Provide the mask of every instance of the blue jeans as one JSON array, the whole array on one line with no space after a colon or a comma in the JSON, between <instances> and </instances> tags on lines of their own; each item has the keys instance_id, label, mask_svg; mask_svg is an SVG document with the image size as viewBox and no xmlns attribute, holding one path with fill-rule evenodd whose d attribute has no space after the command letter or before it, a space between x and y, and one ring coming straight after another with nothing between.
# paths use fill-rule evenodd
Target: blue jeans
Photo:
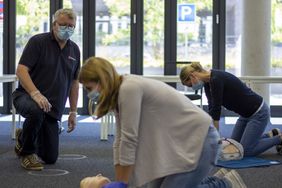
<instances>
[{"instance_id":1,"label":"blue jeans","mask_svg":"<svg viewBox=\"0 0 282 188\"><path fill-rule=\"evenodd\" d=\"M170 175L153 181L142 187L147 188L226 188L230 187L226 180L215 177L207 177L210 172L215 165L218 155L220 147L219 140L219 135L217 131L214 127L210 127L204 144L201 156L199 160L197 168L195 170L188 172Z\"/></svg>"},{"instance_id":2,"label":"blue jeans","mask_svg":"<svg viewBox=\"0 0 282 188\"><path fill-rule=\"evenodd\" d=\"M244 156L255 156L260 154L270 148L281 143L281 137L277 136L270 138L264 134L265 129L267 125L270 120L270 111L268 106L265 102L262 107L258 112L251 116L247 118L245 118L240 116L237 121L234 127L231 138L241 143L244 149Z\"/></svg>"},{"instance_id":3,"label":"blue jeans","mask_svg":"<svg viewBox=\"0 0 282 188\"><path fill-rule=\"evenodd\" d=\"M51 164L55 163L58 157L59 142L58 123L56 119L46 114L28 94L24 92L16 91L12 94L13 99L13 103L18 113L24 117L25 119L23 126L22 134L20 135L19 139L22 149L21 154L22 156L36 153L46 164Z\"/></svg>"}]
</instances>

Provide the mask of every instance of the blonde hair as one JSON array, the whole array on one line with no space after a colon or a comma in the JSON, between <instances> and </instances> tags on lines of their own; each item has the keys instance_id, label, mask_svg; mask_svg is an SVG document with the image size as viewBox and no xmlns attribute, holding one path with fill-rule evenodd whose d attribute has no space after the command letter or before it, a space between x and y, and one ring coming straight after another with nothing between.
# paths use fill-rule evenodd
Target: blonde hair
<instances>
[{"instance_id":1,"label":"blonde hair","mask_svg":"<svg viewBox=\"0 0 282 188\"><path fill-rule=\"evenodd\" d=\"M63 9L58 9L53 16L53 23L57 21L60 15L66 15L71 19L76 21L77 15L76 17L76 13L72 10L74 9L65 8Z\"/></svg>"},{"instance_id":2,"label":"blonde hair","mask_svg":"<svg viewBox=\"0 0 282 188\"><path fill-rule=\"evenodd\" d=\"M117 73L114 67L110 62L105 59L98 57L89 57L85 62L81 68L78 78L80 83L84 84L90 82L92 82L99 83L101 87L100 95L96 110L95 111L95 115L99 118L105 115L111 110L112 110L116 109L117 105L118 99L119 88L122 81L122 76Z\"/></svg>"},{"instance_id":3,"label":"blonde hair","mask_svg":"<svg viewBox=\"0 0 282 188\"><path fill-rule=\"evenodd\" d=\"M180 75L179 76L182 83L182 84L189 78L191 73L196 71L197 72L204 72L207 70L203 69L203 68L199 62L192 62L192 63L188 65L183 67L180 72Z\"/></svg>"}]
</instances>

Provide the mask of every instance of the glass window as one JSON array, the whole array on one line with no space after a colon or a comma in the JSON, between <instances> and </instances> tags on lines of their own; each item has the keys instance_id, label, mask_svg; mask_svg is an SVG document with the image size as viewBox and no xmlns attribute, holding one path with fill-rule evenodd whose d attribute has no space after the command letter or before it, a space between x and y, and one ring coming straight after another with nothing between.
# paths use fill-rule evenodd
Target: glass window
<instances>
[{"instance_id":1,"label":"glass window","mask_svg":"<svg viewBox=\"0 0 282 188\"><path fill-rule=\"evenodd\" d=\"M77 15L76 27L74 33L71 38L71 40L75 42L79 47L81 54L81 59L80 61L82 66L83 58L83 38L83 5L82 1L70 0L64 0L63 3L63 8L72 8L75 12ZM80 83L79 92L79 97L77 107L80 108L83 106L83 88L81 84ZM66 102L66 107L69 107L69 101Z\"/></svg>"},{"instance_id":2,"label":"glass window","mask_svg":"<svg viewBox=\"0 0 282 188\"><path fill-rule=\"evenodd\" d=\"M164 75L164 0L144 0L144 41L143 68L143 75Z\"/></svg>"},{"instance_id":3,"label":"glass window","mask_svg":"<svg viewBox=\"0 0 282 188\"><path fill-rule=\"evenodd\" d=\"M282 14L282 1L280 0L272 0L271 13L271 75L274 76L281 76L282 74L282 18L281 20ZM271 91L270 104L273 105L281 105L282 103L281 84L271 84Z\"/></svg>"},{"instance_id":4,"label":"glass window","mask_svg":"<svg viewBox=\"0 0 282 188\"><path fill-rule=\"evenodd\" d=\"M3 20L4 18L3 13L4 9L3 11L4 6L3 5L3 1L0 1L0 75L4 74L3 73ZM0 83L0 106L3 106L3 85L4 84Z\"/></svg>"},{"instance_id":5,"label":"glass window","mask_svg":"<svg viewBox=\"0 0 282 188\"><path fill-rule=\"evenodd\" d=\"M50 2L47 0L19 0L21 1L16 1L16 67L18 62L24 48L30 37L36 34L49 31L49 9L50 11L49 4Z\"/></svg>"},{"instance_id":6,"label":"glass window","mask_svg":"<svg viewBox=\"0 0 282 188\"><path fill-rule=\"evenodd\" d=\"M205 67L211 67L212 63L212 0L199 1L191 0L178 0L177 3L177 61L197 61L201 63Z\"/></svg>"},{"instance_id":7,"label":"glass window","mask_svg":"<svg viewBox=\"0 0 282 188\"><path fill-rule=\"evenodd\" d=\"M212 66L212 23L212 5L213 1L211 0L198 1L192 0L178 0L177 3L177 62L179 63L177 66L177 75L179 75L181 68L185 66L185 62L192 62L196 61L201 63L202 66L206 69L210 69ZM186 93L194 93L191 88L185 87L180 83L177 84L177 89L185 92ZM207 104L206 98L207 97L203 96L203 104ZM181 61L184 64L180 64ZM200 102L199 100L195 103Z\"/></svg>"},{"instance_id":8,"label":"glass window","mask_svg":"<svg viewBox=\"0 0 282 188\"><path fill-rule=\"evenodd\" d=\"M130 73L130 0L121 0L117 1L107 0L101 0L96 3L96 56L103 57L113 63L117 70L121 74Z\"/></svg>"},{"instance_id":9,"label":"glass window","mask_svg":"<svg viewBox=\"0 0 282 188\"><path fill-rule=\"evenodd\" d=\"M241 41L242 19L242 5L243 1L241 0L235 1L230 0L226 1L226 56L225 63L226 71L227 71L237 76L241 76Z\"/></svg>"}]
</instances>

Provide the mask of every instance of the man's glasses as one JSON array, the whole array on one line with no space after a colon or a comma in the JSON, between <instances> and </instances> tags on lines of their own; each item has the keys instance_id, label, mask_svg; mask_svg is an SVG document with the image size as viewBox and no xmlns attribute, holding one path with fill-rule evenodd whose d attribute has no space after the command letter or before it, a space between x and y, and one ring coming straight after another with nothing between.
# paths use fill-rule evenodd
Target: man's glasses
<instances>
[{"instance_id":1,"label":"man's glasses","mask_svg":"<svg viewBox=\"0 0 282 188\"><path fill-rule=\"evenodd\" d=\"M65 29L74 30L75 28L75 26L73 25L63 24L59 24L57 21L58 26L59 25L61 29Z\"/></svg>"}]
</instances>

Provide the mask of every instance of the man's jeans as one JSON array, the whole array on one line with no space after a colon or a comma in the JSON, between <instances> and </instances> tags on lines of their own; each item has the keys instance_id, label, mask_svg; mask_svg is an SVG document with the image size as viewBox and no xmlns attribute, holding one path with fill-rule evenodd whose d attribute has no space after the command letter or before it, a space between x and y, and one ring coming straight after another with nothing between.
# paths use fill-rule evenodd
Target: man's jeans
<instances>
[{"instance_id":1,"label":"man's jeans","mask_svg":"<svg viewBox=\"0 0 282 188\"><path fill-rule=\"evenodd\" d=\"M20 143L21 143L22 149L21 155L27 155L36 153L45 163L50 164L55 163L58 157L58 145L59 141L58 130L58 123L56 119L46 114L28 94L24 92L16 91L12 95L13 99L13 103L18 113L25 118L23 125L23 130L21 135L19 139Z\"/></svg>"}]
</instances>

